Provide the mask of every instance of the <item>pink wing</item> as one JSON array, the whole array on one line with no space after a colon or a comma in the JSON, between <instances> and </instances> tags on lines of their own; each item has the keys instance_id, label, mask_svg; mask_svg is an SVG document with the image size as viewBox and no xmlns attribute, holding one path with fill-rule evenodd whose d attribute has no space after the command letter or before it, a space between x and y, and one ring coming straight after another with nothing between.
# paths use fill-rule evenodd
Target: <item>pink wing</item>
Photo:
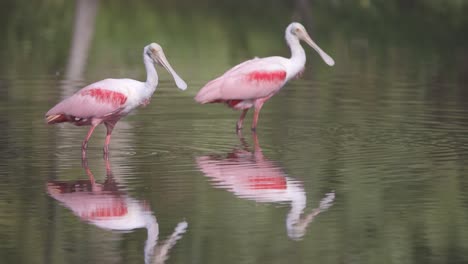
<instances>
[{"instance_id":1,"label":"pink wing","mask_svg":"<svg viewBox=\"0 0 468 264\"><path fill-rule=\"evenodd\" d=\"M241 157L222 159L212 156L203 156L196 159L198 167L204 175L211 179L213 185L217 188L225 189L242 198L251 199L260 202L278 202L291 200L290 195L291 187L294 187L288 180L281 168L269 161L259 162L247 157Z\"/></svg>"},{"instance_id":2,"label":"pink wing","mask_svg":"<svg viewBox=\"0 0 468 264\"><path fill-rule=\"evenodd\" d=\"M260 59L252 59L236 66L221 76L205 85L196 95L195 100L200 103L206 103L218 101L235 100L241 100L263 98L271 95L277 92L286 82L287 70L283 63L282 64L279 57L272 57Z\"/></svg>"},{"instance_id":3,"label":"pink wing","mask_svg":"<svg viewBox=\"0 0 468 264\"><path fill-rule=\"evenodd\" d=\"M123 90L109 89L106 85L106 80L104 80L90 85L80 90L70 97L60 102L46 113L46 117L51 116L63 115L84 118L88 118L95 117L100 118L117 112L123 108L127 100L127 96Z\"/></svg>"},{"instance_id":4,"label":"pink wing","mask_svg":"<svg viewBox=\"0 0 468 264\"><path fill-rule=\"evenodd\" d=\"M94 192L90 191L92 183L88 180L79 180L77 181L50 181L47 185L47 190L50 196L59 201L69 208L78 216L84 220L97 220L114 219L120 217L125 217L128 213L128 204L124 197L117 192Z\"/></svg>"}]
</instances>

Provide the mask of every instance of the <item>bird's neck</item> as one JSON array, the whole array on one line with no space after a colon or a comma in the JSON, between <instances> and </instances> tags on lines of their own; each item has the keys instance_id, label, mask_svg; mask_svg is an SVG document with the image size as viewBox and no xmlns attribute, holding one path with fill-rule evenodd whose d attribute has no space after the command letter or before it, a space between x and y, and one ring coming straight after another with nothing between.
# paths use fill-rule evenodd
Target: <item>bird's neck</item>
<instances>
[{"instance_id":1,"label":"bird's neck","mask_svg":"<svg viewBox=\"0 0 468 264\"><path fill-rule=\"evenodd\" d=\"M301 71L302 71L305 65L306 61L306 57L305 52L300 43L298 37L294 36L288 32L286 35L286 40L290 48L291 52L291 59L290 57L291 65L291 72L292 72L291 76L294 76Z\"/></svg>"},{"instance_id":2,"label":"bird's neck","mask_svg":"<svg viewBox=\"0 0 468 264\"><path fill-rule=\"evenodd\" d=\"M304 191L297 182L290 186L294 186L294 192L292 192L291 201L291 208L287 216L286 221L287 232L290 237L293 237L297 234L302 235L305 231L300 224L301 220L301 216L306 208L306 195Z\"/></svg>"},{"instance_id":3,"label":"bird's neck","mask_svg":"<svg viewBox=\"0 0 468 264\"><path fill-rule=\"evenodd\" d=\"M156 246L158 241L159 231L159 226L154 216L148 212L147 213L149 214L145 216L145 217L147 232L147 239L145 243L144 254L145 252L145 263L150 263L149 259L153 256L154 250Z\"/></svg>"},{"instance_id":4,"label":"bird's neck","mask_svg":"<svg viewBox=\"0 0 468 264\"><path fill-rule=\"evenodd\" d=\"M153 62L153 60L146 55L144 55L144 62L147 74L147 79L145 83L145 85L146 87L154 92L155 88L156 89L158 82L158 76L155 68Z\"/></svg>"}]
</instances>

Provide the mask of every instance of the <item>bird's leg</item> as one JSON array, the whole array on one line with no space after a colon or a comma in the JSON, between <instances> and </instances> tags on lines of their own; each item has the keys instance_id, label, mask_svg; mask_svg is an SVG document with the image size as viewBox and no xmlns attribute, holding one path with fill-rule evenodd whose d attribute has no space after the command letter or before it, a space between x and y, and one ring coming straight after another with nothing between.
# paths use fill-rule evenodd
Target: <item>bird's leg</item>
<instances>
[{"instance_id":1,"label":"bird's leg","mask_svg":"<svg viewBox=\"0 0 468 264\"><path fill-rule=\"evenodd\" d=\"M257 101L256 100L254 108L255 107L253 119L252 128L251 127L252 132L256 132L257 124L259 118L259 114L262 107L264 103L264 101Z\"/></svg>"},{"instance_id":2,"label":"bird's leg","mask_svg":"<svg viewBox=\"0 0 468 264\"><path fill-rule=\"evenodd\" d=\"M236 130L238 133L241 129L242 131L243 123L243 122L247 113L249 109L248 108L243 110L241 116L240 116L238 121L237 122L236 126Z\"/></svg>"},{"instance_id":3,"label":"bird's leg","mask_svg":"<svg viewBox=\"0 0 468 264\"><path fill-rule=\"evenodd\" d=\"M88 164L87 158L85 154L84 157L82 154L82 165L84 169L85 167L85 169L89 167Z\"/></svg>"},{"instance_id":4,"label":"bird's leg","mask_svg":"<svg viewBox=\"0 0 468 264\"><path fill-rule=\"evenodd\" d=\"M115 122L105 122L105 125L107 129L107 131L104 148L103 149L104 155L104 159L107 160L108 158L109 146L112 132L115 125Z\"/></svg>"},{"instance_id":5,"label":"bird's leg","mask_svg":"<svg viewBox=\"0 0 468 264\"><path fill-rule=\"evenodd\" d=\"M88 142L93 132L99 123L97 124L92 124L82 144L82 160L85 160L86 158L86 154Z\"/></svg>"},{"instance_id":6,"label":"bird's leg","mask_svg":"<svg viewBox=\"0 0 468 264\"><path fill-rule=\"evenodd\" d=\"M83 165L87 175L88 175L88 177L92 186L92 189L94 189L95 184L96 186L96 181L94 176L89 167L87 161L87 160L85 157Z\"/></svg>"}]
</instances>

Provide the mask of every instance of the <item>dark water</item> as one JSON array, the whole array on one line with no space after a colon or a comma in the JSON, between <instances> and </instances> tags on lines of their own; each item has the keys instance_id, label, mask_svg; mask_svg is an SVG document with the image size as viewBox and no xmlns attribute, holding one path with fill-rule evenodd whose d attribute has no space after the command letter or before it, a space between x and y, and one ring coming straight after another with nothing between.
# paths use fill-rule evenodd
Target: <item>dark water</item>
<instances>
[{"instance_id":1,"label":"dark water","mask_svg":"<svg viewBox=\"0 0 468 264\"><path fill-rule=\"evenodd\" d=\"M42 3L17 1L4 4L2 29L7 37L1 44L0 89L0 146L0 263L227 263L468 263L468 137L467 75L468 64L466 7L463 1L448 1L445 7L435 2L404 4L362 1L345 4L339 1L319 1L273 2L267 6L260 4L201 1L197 4L183 1L79 2L46 1ZM173 66L190 86L186 92L178 91L167 73L158 67L161 81L150 105L135 112L118 123L114 132L109 164L102 159L105 130L99 127L89 144L87 164L82 164L80 146L88 128L45 125L44 113L63 97L94 81L110 77L145 78L141 57L143 46L151 42L160 42ZM292 19L303 22L314 40L337 61L335 67L327 67L311 49L307 49L307 67L302 79L292 81L262 108L257 137L246 128L240 137L233 132L239 113L218 105L196 105L192 98L205 83L239 62L254 56L289 55L283 39L284 28Z\"/></svg>"}]
</instances>

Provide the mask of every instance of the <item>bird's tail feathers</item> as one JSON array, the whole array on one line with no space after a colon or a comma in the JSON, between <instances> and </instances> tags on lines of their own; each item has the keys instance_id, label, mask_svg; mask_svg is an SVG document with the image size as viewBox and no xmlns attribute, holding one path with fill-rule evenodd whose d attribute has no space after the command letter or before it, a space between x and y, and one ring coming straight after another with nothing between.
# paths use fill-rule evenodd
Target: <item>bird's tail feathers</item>
<instances>
[{"instance_id":1,"label":"bird's tail feathers","mask_svg":"<svg viewBox=\"0 0 468 264\"><path fill-rule=\"evenodd\" d=\"M220 99L221 96L220 91L220 87L218 84L218 79L217 79L215 80L214 80L209 83L199 91L195 97L195 101L201 104L204 104L213 102Z\"/></svg>"},{"instance_id":2,"label":"bird's tail feathers","mask_svg":"<svg viewBox=\"0 0 468 264\"><path fill-rule=\"evenodd\" d=\"M46 120L47 124L53 124L58 123L67 122L68 120L67 116L66 116L62 114L53 114L55 115L50 115L46 116Z\"/></svg>"}]
</instances>

